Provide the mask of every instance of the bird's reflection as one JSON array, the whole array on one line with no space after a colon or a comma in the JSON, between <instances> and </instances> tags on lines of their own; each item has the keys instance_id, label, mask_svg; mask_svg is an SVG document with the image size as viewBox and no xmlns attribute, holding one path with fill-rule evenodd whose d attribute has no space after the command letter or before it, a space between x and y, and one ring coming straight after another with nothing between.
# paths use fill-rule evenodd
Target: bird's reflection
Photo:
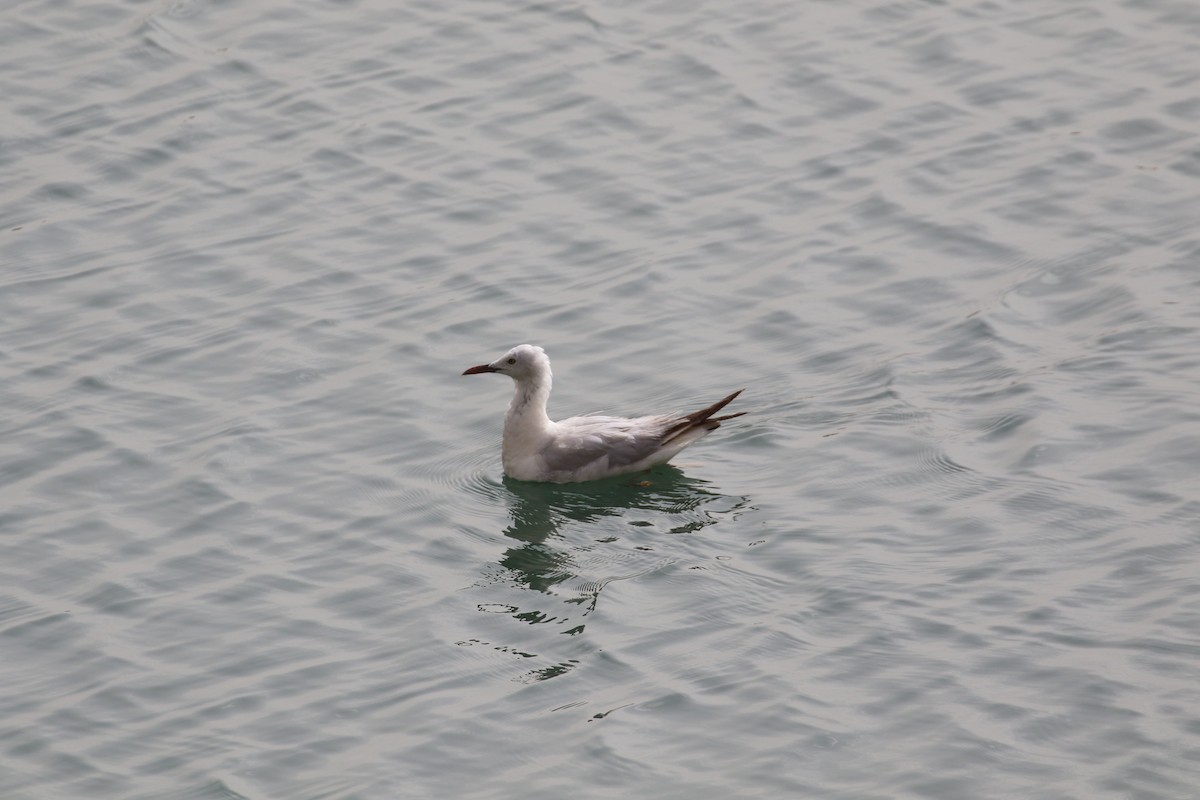
<instances>
[{"instance_id":1,"label":"bird's reflection","mask_svg":"<svg viewBox=\"0 0 1200 800\"><path fill-rule=\"evenodd\" d=\"M495 601L479 604L480 612L500 614L524 624L538 626L539 634L528 629L514 638L523 644L473 640L469 644L488 644L499 650L538 660L559 652L550 665L525 672L524 681L540 681L570 672L589 648L580 638L586 618L594 610L604 586L613 581L631 578L674 562L675 558L654 552L657 548L640 545L632 548L617 544L629 531L664 530L656 519L661 518L670 533L692 533L725 519L747 505L748 498L722 495L707 482L689 477L673 466L663 465L647 472L580 484L527 483L506 478L500 484L488 484L487 495L507 504L511 523L502 532L511 543L487 571L485 585L508 587L502 591L489 591ZM588 534L581 542L578 527L586 527ZM521 599L520 590L535 592ZM554 639L546 639L543 634L554 631ZM621 517L634 517L623 524Z\"/></svg>"},{"instance_id":2,"label":"bird's reflection","mask_svg":"<svg viewBox=\"0 0 1200 800\"><path fill-rule=\"evenodd\" d=\"M688 530L698 530L717 521L717 516L696 512L722 496L708 488L704 481L688 478L677 468L665 465L645 473L582 484L554 484L522 482L505 478L503 483L508 492L509 511L512 523L503 531L504 535L521 543L507 549L499 563L513 574L519 583L542 592L574 575L570 553L547 542L555 537L561 527L570 523L591 523L605 517L619 516L631 510L648 510L693 517L682 526ZM677 525L671 532L682 532Z\"/></svg>"}]
</instances>

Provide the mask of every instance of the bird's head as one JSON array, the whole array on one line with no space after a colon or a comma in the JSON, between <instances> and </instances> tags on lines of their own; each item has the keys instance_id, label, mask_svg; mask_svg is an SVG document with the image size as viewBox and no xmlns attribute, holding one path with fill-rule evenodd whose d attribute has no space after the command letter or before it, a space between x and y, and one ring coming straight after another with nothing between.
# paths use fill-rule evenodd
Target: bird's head
<instances>
[{"instance_id":1,"label":"bird's head","mask_svg":"<svg viewBox=\"0 0 1200 800\"><path fill-rule=\"evenodd\" d=\"M550 364L544 350L540 347L528 344L521 344L511 349L495 361L468 368L461 374L466 375L489 373L500 373L517 380L542 376L549 373Z\"/></svg>"}]
</instances>

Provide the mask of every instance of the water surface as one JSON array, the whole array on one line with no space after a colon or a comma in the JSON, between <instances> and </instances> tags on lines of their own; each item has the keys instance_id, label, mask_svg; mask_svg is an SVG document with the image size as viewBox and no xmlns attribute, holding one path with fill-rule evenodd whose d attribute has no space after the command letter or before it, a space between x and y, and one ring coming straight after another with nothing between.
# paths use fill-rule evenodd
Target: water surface
<instances>
[{"instance_id":1,"label":"water surface","mask_svg":"<svg viewBox=\"0 0 1200 800\"><path fill-rule=\"evenodd\" d=\"M1200 15L1188 2L527 4L252 1L15 4L0 18L0 793L7 798L784 798L1194 798L1200 779L1200 271ZM580 486L527 485L502 478L498 444L507 380L458 373L523 341L544 345L556 364L552 415L698 408L744 385L736 409L750 412L653 473Z\"/></svg>"}]
</instances>

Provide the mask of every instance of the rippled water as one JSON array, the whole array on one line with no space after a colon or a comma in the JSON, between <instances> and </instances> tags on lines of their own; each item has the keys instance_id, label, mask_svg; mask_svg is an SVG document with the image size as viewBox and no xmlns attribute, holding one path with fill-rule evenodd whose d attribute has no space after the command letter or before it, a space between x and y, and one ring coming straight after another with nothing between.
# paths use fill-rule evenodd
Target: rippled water
<instances>
[{"instance_id":1,"label":"rippled water","mask_svg":"<svg viewBox=\"0 0 1200 800\"><path fill-rule=\"evenodd\" d=\"M1098 798L1195 798L1200 779L1200 11L1190 2L789 3L189 2L15 3L0 18L0 793L6 798ZM750 412L650 475L562 488L502 479L498 435L509 382L458 373L526 340L547 347L557 370L551 413L646 413L702 405L744 385L736 409Z\"/></svg>"}]
</instances>

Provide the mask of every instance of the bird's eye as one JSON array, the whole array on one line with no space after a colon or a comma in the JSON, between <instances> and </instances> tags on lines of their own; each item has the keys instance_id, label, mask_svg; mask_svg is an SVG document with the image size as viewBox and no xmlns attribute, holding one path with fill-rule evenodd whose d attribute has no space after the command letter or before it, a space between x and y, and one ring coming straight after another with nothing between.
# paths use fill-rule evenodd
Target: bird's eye
<instances>
[{"instance_id":1,"label":"bird's eye","mask_svg":"<svg viewBox=\"0 0 1200 800\"><path fill-rule=\"evenodd\" d=\"M507 359L507 364L511 365L516 363L516 361L515 357L511 357Z\"/></svg>"}]
</instances>

